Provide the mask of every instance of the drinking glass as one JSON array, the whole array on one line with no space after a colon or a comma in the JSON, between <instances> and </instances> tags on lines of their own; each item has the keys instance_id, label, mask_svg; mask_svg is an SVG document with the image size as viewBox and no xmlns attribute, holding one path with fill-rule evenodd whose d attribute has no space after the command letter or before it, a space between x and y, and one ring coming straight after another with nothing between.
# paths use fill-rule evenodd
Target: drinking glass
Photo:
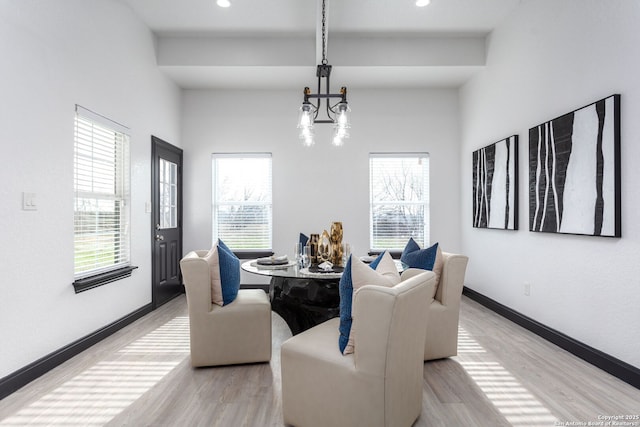
<instances>
[{"instance_id":1,"label":"drinking glass","mask_svg":"<svg viewBox=\"0 0 640 427\"><path fill-rule=\"evenodd\" d=\"M302 264L303 268L308 268L311 264L311 247L307 246L304 246L303 251L302 260Z\"/></svg>"},{"instance_id":2,"label":"drinking glass","mask_svg":"<svg viewBox=\"0 0 640 427\"><path fill-rule=\"evenodd\" d=\"M294 259L296 263L297 266L300 266L302 257L302 244L299 242L294 245Z\"/></svg>"},{"instance_id":3,"label":"drinking glass","mask_svg":"<svg viewBox=\"0 0 640 427\"><path fill-rule=\"evenodd\" d=\"M351 247L349 243L345 243L341 246L343 246L343 266L346 266L347 263L351 254Z\"/></svg>"}]
</instances>

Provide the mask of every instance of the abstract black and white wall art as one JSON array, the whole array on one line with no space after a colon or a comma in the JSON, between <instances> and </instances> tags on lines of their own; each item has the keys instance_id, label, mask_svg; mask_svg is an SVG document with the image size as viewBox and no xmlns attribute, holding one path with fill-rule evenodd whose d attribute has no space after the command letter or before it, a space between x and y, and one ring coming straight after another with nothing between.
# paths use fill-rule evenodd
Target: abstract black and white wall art
<instances>
[{"instance_id":1,"label":"abstract black and white wall art","mask_svg":"<svg viewBox=\"0 0 640 427\"><path fill-rule=\"evenodd\" d=\"M529 221L530 231L615 237L621 237L620 178L620 95L613 95L530 129L529 134Z\"/></svg>"},{"instance_id":2,"label":"abstract black and white wall art","mask_svg":"<svg viewBox=\"0 0 640 427\"><path fill-rule=\"evenodd\" d=\"M473 152L473 227L480 228L489 228L518 230L518 136L514 135Z\"/></svg>"}]
</instances>

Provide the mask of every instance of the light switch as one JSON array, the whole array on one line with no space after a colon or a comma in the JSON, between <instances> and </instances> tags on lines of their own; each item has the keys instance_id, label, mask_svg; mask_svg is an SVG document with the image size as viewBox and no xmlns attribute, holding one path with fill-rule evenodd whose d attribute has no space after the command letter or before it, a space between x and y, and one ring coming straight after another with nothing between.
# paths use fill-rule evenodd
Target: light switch
<instances>
[{"instance_id":1,"label":"light switch","mask_svg":"<svg viewBox=\"0 0 640 427\"><path fill-rule=\"evenodd\" d=\"M151 202L147 202L149 201L145 202L145 213L151 213L152 211Z\"/></svg>"},{"instance_id":2,"label":"light switch","mask_svg":"<svg viewBox=\"0 0 640 427\"><path fill-rule=\"evenodd\" d=\"M23 210L37 210L36 197L36 193L33 193L23 192Z\"/></svg>"}]
</instances>

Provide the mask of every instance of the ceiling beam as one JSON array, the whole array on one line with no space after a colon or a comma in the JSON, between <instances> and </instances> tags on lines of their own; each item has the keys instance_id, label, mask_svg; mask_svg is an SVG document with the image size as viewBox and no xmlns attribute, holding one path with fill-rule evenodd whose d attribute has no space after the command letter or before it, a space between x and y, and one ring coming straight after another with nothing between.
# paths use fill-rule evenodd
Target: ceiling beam
<instances>
[{"instance_id":1,"label":"ceiling beam","mask_svg":"<svg viewBox=\"0 0 640 427\"><path fill-rule=\"evenodd\" d=\"M274 66L313 66L320 63L321 59L314 58L315 41L312 36L257 35L252 37L244 36L159 37L157 41L156 59L159 66ZM373 36L340 34L334 33L330 63L336 68L343 66L367 67L372 66L404 66L408 67L421 66L437 67L444 66L484 66L486 61L486 45L484 37L459 37L400 35Z\"/></svg>"}]
</instances>

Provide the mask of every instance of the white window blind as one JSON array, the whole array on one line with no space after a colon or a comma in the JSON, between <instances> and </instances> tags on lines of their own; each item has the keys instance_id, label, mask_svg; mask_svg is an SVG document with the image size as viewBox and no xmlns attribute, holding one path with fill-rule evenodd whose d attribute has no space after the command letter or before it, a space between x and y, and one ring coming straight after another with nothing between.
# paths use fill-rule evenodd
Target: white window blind
<instances>
[{"instance_id":1,"label":"white window blind","mask_svg":"<svg viewBox=\"0 0 640 427\"><path fill-rule=\"evenodd\" d=\"M77 105L75 118L74 181L75 200L74 213L74 244L75 250L74 267L75 278L79 279L130 265L129 207L130 203L129 160L129 137L124 127Z\"/></svg>"},{"instance_id":2,"label":"white window blind","mask_svg":"<svg viewBox=\"0 0 640 427\"><path fill-rule=\"evenodd\" d=\"M254 153L222 154L214 153L212 157L213 195L212 219L213 227L213 242L220 237L232 250L270 250L272 246L272 166L271 153Z\"/></svg>"},{"instance_id":3,"label":"white window blind","mask_svg":"<svg viewBox=\"0 0 640 427\"><path fill-rule=\"evenodd\" d=\"M372 250L402 250L411 236L424 248L429 242L429 157L427 153L370 153L370 246Z\"/></svg>"}]
</instances>

